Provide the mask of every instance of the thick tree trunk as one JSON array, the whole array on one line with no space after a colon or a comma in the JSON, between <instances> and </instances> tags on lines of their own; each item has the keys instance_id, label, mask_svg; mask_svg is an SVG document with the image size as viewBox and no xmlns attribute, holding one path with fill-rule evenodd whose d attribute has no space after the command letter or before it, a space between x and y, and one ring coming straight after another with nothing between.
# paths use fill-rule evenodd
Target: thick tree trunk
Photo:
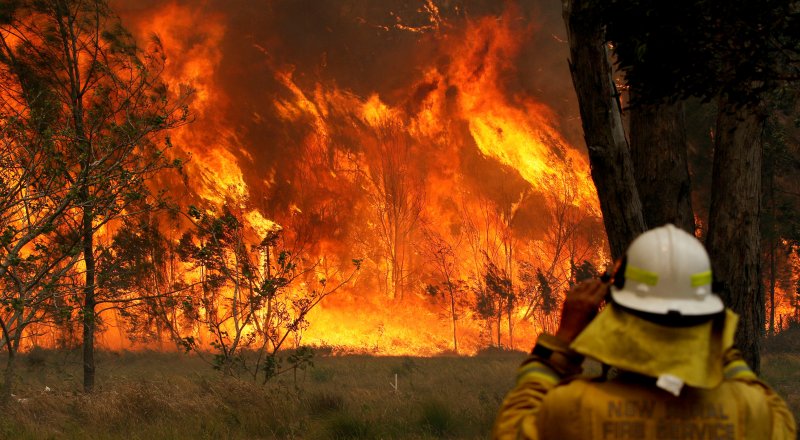
<instances>
[{"instance_id":1,"label":"thick tree trunk","mask_svg":"<svg viewBox=\"0 0 800 440\"><path fill-rule=\"evenodd\" d=\"M688 166L686 132L683 103L635 106L630 111L630 146L635 180L642 205L644 221L648 227L656 227L667 223L671 223L694 235L695 229L694 216L691 201L691 187Z\"/></svg>"},{"instance_id":2,"label":"thick tree trunk","mask_svg":"<svg viewBox=\"0 0 800 440\"><path fill-rule=\"evenodd\" d=\"M761 285L760 240L759 217L760 213L762 152L760 139L764 120L755 109L734 108L730 102L720 98L715 141L715 149L712 182L713 190L710 210L708 236L706 245L710 255L718 293L726 304L740 315L741 319L736 336L736 343L741 350L746 360L755 371L761 370L759 352L764 332L765 303Z\"/></svg>"},{"instance_id":3,"label":"thick tree trunk","mask_svg":"<svg viewBox=\"0 0 800 440\"><path fill-rule=\"evenodd\" d=\"M645 230L641 204L633 174L631 157L622 122L617 91L614 84L602 27L593 19L580 10L584 2L577 0L562 0L563 14L566 25L570 49L570 69L579 104L585 139L587 144L593 181L597 190L611 252L613 259L623 255L630 241Z\"/></svg>"}]
</instances>

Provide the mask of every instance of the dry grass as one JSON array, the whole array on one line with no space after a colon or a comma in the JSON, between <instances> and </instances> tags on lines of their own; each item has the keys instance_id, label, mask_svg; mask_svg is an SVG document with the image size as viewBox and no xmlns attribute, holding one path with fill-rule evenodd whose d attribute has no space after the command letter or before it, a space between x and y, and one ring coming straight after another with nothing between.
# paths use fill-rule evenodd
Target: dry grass
<instances>
[{"instance_id":1,"label":"dry grass","mask_svg":"<svg viewBox=\"0 0 800 440\"><path fill-rule=\"evenodd\" d=\"M761 378L774 388L778 393L786 402L794 415L796 421L800 421L800 353L795 354L789 353L767 355L762 361L762 373Z\"/></svg>"},{"instance_id":2,"label":"dry grass","mask_svg":"<svg viewBox=\"0 0 800 440\"><path fill-rule=\"evenodd\" d=\"M248 439L275 438L332 439L372 438L381 439L487 438L499 403L513 381L515 368L523 357L519 353L467 358L448 357L428 358L349 356L314 358L315 366L299 372L296 385L291 374L281 375L264 386L246 378L236 379L223 377L195 356L159 353L102 353L99 359L97 392L89 396L80 393L80 363L77 354L39 351L20 359L20 383L15 394L17 399L0 420L0 438L45 439ZM398 391L390 385L397 374Z\"/></svg>"},{"instance_id":3,"label":"dry grass","mask_svg":"<svg viewBox=\"0 0 800 440\"><path fill-rule=\"evenodd\" d=\"M80 393L80 363L77 353L39 351L20 359L20 381L15 400L0 419L0 439L256 439L279 438L326 439L432 439L441 438L480 439L487 438L500 401L512 384L515 369L524 355L507 353L467 358L448 357L424 358L352 356L314 358L314 368L299 372L296 385L291 374L281 376L264 386L247 379L224 378L195 356L164 353L102 353L99 359L98 391L89 397ZM800 413L800 355L783 353L766 356L763 375L786 399L797 417ZM398 392L391 387L395 373L398 378Z\"/></svg>"}]
</instances>

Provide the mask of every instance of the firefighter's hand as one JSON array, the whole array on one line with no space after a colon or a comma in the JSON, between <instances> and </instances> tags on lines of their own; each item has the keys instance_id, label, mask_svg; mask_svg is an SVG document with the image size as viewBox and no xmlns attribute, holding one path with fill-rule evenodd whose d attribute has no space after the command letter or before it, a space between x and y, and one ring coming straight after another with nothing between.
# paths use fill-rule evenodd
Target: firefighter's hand
<instances>
[{"instance_id":1,"label":"firefighter's hand","mask_svg":"<svg viewBox=\"0 0 800 440\"><path fill-rule=\"evenodd\" d=\"M567 293L562 310L560 326L555 336L567 343L572 342L577 335L589 324L596 315L599 307L608 292L609 284L596 280L591 280L579 284L574 287Z\"/></svg>"}]
</instances>

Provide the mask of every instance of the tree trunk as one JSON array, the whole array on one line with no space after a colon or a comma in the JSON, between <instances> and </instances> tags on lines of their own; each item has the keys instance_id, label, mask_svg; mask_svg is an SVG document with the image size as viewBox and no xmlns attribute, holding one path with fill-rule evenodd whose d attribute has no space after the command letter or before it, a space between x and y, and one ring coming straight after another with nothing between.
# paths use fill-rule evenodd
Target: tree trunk
<instances>
[{"instance_id":1,"label":"tree trunk","mask_svg":"<svg viewBox=\"0 0 800 440\"><path fill-rule=\"evenodd\" d=\"M761 369L759 352L764 332L765 305L761 284L759 211L761 194L761 170L762 150L760 141L764 118L754 108L736 108L724 98L720 98L717 122L712 182L713 191L710 209L708 236L706 245L710 255L718 294L722 297L723 301L741 317L735 340L748 363L757 373Z\"/></svg>"},{"instance_id":2,"label":"tree trunk","mask_svg":"<svg viewBox=\"0 0 800 440\"><path fill-rule=\"evenodd\" d=\"M501 336L502 316L503 312L502 301L498 299L498 303L497 326L497 347L500 348L502 347L501 342Z\"/></svg>"},{"instance_id":3,"label":"tree trunk","mask_svg":"<svg viewBox=\"0 0 800 440\"><path fill-rule=\"evenodd\" d=\"M775 333L775 303L776 271L777 267L776 260L776 253L779 238L776 229L776 217L775 194L775 182L773 170L762 170L762 172L768 176L761 176L768 178L768 191L767 196L769 199L769 210L767 238L768 242L768 248L769 268L770 272L769 277L769 307L770 307L768 336L773 336Z\"/></svg>"},{"instance_id":4,"label":"tree trunk","mask_svg":"<svg viewBox=\"0 0 800 440\"><path fill-rule=\"evenodd\" d=\"M450 295L451 316L452 320L453 334L454 354L458 354L457 329L456 306L455 297L452 286L450 282L448 276L448 288Z\"/></svg>"},{"instance_id":5,"label":"tree trunk","mask_svg":"<svg viewBox=\"0 0 800 440\"><path fill-rule=\"evenodd\" d=\"M691 201L691 187L688 166L685 118L682 103L634 106L630 111L630 143L634 175L641 202L645 224L649 227L657 227L667 223L671 223L694 235L695 229L694 216Z\"/></svg>"},{"instance_id":6,"label":"tree trunk","mask_svg":"<svg viewBox=\"0 0 800 440\"><path fill-rule=\"evenodd\" d=\"M775 332L775 298L776 276L775 272L776 270L776 262L775 260L776 242L771 238L769 246L770 276L769 283L769 300L770 304L769 325L769 330L768 335L773 336Z\"/></svg>"},{"instance_id":7,"label":"tree trunk","mask_svg":"<svg viewBox=\"0 0 800 440\"><path fill-rule=\"evenodd\" d=\"M508 301L507 314L508 322L509 344L509 349L514 350L513 329L513 302L510 297Z\"/></svg>"},{"instance_id":8,"label":"tree trunk","mask_svg":"<svg viewBox=\"0 0 800 440\"><path fill-rule=\"evenodd\" d=\"M631 241L645 230L641 204L633 174L631 157L622 122L617 91L614 84L602 26L580 9L585 2L576 0L562 0L563 14L566 25L570 49L570 69L578 100L584 133L589 155L592 178L597 190L612 257L616 259L622 255Z\"/></svg>"},{"instance_id":9,"label":"tree trunk","mask_svg":"<svg viewBox=\"0 0 800 440\"><path fill-rule=\"evenodd\" d=\"M15 372L16 360L16 350L13 346L12 340L7 341L7 350L8 354L7 361L4 373L4 380L2 386L2 390L0 393L0 405L5 406L10 402L13 389L13 384Z\"/></svg>"},{"instance_id":10,"label":"tree trunk","mask_svg":"<svg viewBox=\"0 0 800 440\"><path fill-rule=\"evenodd\" d=\"M84 382L84 392L90 393L94 390L95 374L94 345L94 340L96 324L95 308L96 304L95 291L95 265L93 241L94 234L92 224L93 216L92 207L85 207L83 217L83 249L86 273L85 277L83 313L83 360Z\"/></svg>"}]
</instances>

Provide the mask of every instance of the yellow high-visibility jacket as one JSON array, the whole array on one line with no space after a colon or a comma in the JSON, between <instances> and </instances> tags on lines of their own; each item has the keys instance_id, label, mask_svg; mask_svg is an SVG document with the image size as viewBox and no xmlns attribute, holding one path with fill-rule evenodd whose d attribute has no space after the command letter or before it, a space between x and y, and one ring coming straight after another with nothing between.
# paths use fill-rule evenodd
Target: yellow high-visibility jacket
<instances>
[{"instance_id":1,"label":"yellow high-visibility jacket","mask_svg":"<svg viewBox=\"0 0 800 440\"><path fill-rule=\"evenodd\" d=\"M769 387L759 380L743 361L736 360L727 364L724 369L725 379L717 388L707 389L684 387L679 398L655 386L655 380L639 375L622 373L615 379L602 381L580 378L565 382L548 366L532 357L520 367L517 385L505 398L494 426L493 439L545 439L560 440L619 439L734 440L747 439L760 440L797 438L795 422L784 401Z\"/></svg>"}]
</instances>

